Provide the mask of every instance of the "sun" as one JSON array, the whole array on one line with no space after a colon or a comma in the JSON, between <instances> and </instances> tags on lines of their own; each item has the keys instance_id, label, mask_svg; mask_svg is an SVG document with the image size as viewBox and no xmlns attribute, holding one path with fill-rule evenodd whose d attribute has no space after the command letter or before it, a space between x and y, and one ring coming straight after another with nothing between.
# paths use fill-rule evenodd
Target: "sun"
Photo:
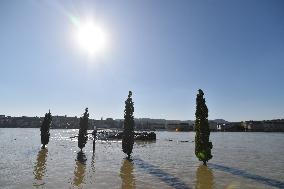
<instances>
[{"instance_id":1,"label":"sun","mask_svg":"<svg viewBox=\"0 0 284 189\"><path fill-rule=\"evenodd\" d=\"M92 22L88 22L84 23L80 23L78 26L77 34L76 35L79 46L86 51L91 54L98 54L104 52L107 47L107 37L106 33L103 28L104 27L99 26L99 25Z\"/></svg>"}]
</instances>

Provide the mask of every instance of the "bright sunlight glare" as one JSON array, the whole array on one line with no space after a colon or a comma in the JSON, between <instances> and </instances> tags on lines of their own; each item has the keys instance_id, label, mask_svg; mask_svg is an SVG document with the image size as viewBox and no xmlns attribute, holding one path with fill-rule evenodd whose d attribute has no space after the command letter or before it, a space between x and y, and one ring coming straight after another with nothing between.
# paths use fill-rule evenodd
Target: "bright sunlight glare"
<instances>
[{"instance_id":1,"label":"bright sunlight glare","mask_svg":"<svg viewBox=\"0 0 284 189\"><path fill-rule=\"evenodd\" d=\"M107 45L107 37L105 32L102 27L98 26L100 25L95 25L94 23L90 22L85 22L87 23L83 23L78 26L77 37L78 42L81 48L85 50L89 53L92 54L96 54L101 53L106 49Z\"/></svg>"}]
</instances>

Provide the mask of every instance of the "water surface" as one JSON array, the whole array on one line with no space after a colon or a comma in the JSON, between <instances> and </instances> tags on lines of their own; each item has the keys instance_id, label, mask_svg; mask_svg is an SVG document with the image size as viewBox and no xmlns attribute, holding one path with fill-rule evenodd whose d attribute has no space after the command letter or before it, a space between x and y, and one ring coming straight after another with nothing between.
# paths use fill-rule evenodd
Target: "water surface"
<instances>
[{"instance_id":1,"label":"water surface","mask_svg":"<svg viewBox=\"0 0 284 189\"><path fill-rule=\"evenodd\" d=\"M69 137L78 134L78 130L51 130L51 139L47 149L40 149L40 129L12 129L0 128L0 188L120 188L130 189L139 188L200 188L204 189L217 188L284 188L284 135L280 133L211 133L211 139L213 143L213 158L208 165L208 167L204 167L196 158L194 154L194 132L157 132L157 142L141 142L135 143L132 161L126 160L121 148L121 141L97 141L94 154L92 140L88 142L82 153L78 153L77 141Z\"/></svg>"}]
</instances>

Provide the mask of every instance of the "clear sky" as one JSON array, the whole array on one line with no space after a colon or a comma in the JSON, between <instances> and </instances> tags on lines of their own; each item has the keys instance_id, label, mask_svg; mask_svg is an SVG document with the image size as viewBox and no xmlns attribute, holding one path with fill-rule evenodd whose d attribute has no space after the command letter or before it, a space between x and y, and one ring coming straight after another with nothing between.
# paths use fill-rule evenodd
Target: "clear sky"
<instances>
[{"instance_id":1,"label":"clear sky","mask_svg":"<svg viewBox=\"0 0 284 189\"><path fill-rule=\"evenodd\" d=\"M135 105L135 117L143 117L187 120L195 117L195 100L198 88L203 89L209 110L209 119L221 118L232 121L274 119L284 117L284 0L181 0L177 1L167 0L116 0L76 1L18 0L16 1L0 1L0 70L0 114L16 116L22 115L33 116L43 116L50 108L53 115L79 116L84 112L84 108L88 106L91 118L123 118L124 103L129 90L133 90L133 98ZM88 54L74 42L74 34L76 30L74 19L81 22L90 18L103 27L108 37L108 48L95 56Z\"/></svg>"}]
</instances>

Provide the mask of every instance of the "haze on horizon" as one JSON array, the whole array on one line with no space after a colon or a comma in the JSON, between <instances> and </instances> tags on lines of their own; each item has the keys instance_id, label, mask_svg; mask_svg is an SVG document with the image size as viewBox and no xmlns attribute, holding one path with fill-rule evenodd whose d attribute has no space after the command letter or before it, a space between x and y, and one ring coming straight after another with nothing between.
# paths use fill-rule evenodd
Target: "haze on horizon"
<instances>
[{"instance_id":1,"label":"haze on horizon","mask_svg":"<svg viewBox=\"0 0 284 189\"><path fill-rule=\"evenodd\" d=\"M91 118L99 119L103 117L122 118L126 98L129 90L133 91L134 117L142 117L187 120L193 120L195 116L195 98L199 88L204 91L209 111L209 119L221 118L230 121L257 120L284 118L284 73L284 0L256 0L244 1L210 0L170 1L166 0L146 1L112 1L46 1L26 0L28 1L0 1L0 62L1 66L0 83L1 88L0 99L0 114L15 116L43 116L50 108L53 115L81 116L85 107L89 108ZM107 47L94 55L82 50L74 39L78 23L88 19L102 27L108 40Z\"/></svg>"}]
</instances>

